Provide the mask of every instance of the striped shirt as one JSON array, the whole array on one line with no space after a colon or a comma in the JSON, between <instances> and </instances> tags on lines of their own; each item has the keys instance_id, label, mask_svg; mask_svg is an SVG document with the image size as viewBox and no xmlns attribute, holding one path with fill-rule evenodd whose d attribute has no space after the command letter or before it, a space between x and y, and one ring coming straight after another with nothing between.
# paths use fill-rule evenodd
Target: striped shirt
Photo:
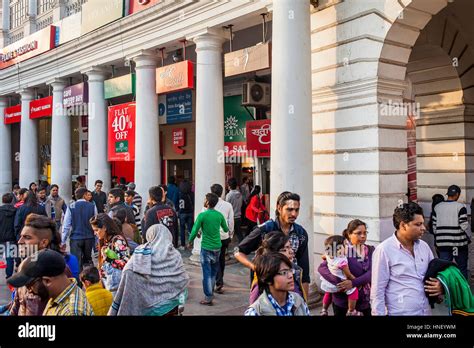
<instances>
[{"instance_id":1,"label":"striped shirt","mask_svg":"<svg viewBox=\"0 0 474 348\"><path fill-rule=\"evenodd\" d=\"M42 316L90 316L94 315L93 310L87 299L85 293L79 288L75 279L71 278L71 284L58 296L53 301L52 297L48 302Z\"/></svg>"},{"instance_id":2,"label":"striped shirt","mask_svg":"<svg viewBox=\"0 0 474 348\"><path fill-rule=\"evenodd\" d=\"M433 231L435 238L435 243L437 247L454 247L465 246L470 242L467 233L468 228L467 211L466 207L462 204L456 201L444 201L435 206L432 217Z\"/></svg>"}]
</instances>

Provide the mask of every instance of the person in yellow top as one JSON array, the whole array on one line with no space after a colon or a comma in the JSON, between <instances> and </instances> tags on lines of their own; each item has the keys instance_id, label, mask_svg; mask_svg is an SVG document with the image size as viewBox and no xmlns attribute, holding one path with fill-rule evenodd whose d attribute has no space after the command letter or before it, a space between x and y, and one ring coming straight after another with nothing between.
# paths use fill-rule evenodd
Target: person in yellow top
<instances>
[{"instance_id":1,"label":"person in yellow top","mask_svg":"<svg viewBox=\"0 0 474 348\"><path fill-rule=\"evenodd\" d=\"M21 266L21 271L8 279L7 283L16 288L26 286L31 293L38 294L47 292L49 299L42 316L89 316L94 315L92 307L89 303L84 292L78 286L77 281L73 278L69 278L65 272L66 266L64 256L57 252L50 249L43 249L33 254L24 260Z\"/></svg>"},{"instance_id":2,"label":"person in yellow top","mask_svg":"<svg viewBox=\"0 0 474 348\"><path fill-rule=\"evenodd\" d=\"M89 266L84 268L80 275L80 279L82 283L85 290L87 299L93 309L95 316L106 316L111 306L113 301L113 297L112 293L108 290L104 288L100 280L99 270L95 267Z\"/></svg>"}]
</instances>

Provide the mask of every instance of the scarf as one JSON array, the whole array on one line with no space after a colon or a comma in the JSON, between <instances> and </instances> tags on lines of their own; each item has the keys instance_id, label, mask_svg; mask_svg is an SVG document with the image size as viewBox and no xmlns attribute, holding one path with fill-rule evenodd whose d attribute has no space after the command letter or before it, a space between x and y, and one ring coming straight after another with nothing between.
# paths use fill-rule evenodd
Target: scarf
<instances>
[{"instance_id":1,"label":"scarf","mask_svg":"<svg viewBox=\"0 0 474 348\"><path fill-rule=\"evenodd\" d=\"M450 266L439 273L437 277L441 282L445 289L445 296L448 306L455 315L455 311L458 311L470 313L470 315L474 315L474 297L468 283L458 268L454 266Z\"/></svg>"},{"instance_id":2,"label":"scarf","mask_svg":"<svg viewBox=\"0 0 474 348\"><path fill-rule=\"evenodd\" d=\"M154 308L166 304L175 299L186 290L189 282L189 277L185 269L181 254L173 246L171 233L163 224L154 224L146 231L146 238L148 242L137 247L122 272L122 278L110 310L109 315L143 315Z\"/></svg>"}]
</instances>

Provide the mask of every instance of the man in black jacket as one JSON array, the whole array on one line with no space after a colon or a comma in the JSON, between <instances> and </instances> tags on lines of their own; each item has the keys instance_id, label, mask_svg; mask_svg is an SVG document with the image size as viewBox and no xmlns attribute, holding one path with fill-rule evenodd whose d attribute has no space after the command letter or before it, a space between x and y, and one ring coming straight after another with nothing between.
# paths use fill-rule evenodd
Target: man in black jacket
<instances>
[{"instance_id":1,"label":"man in black jacket","mask_svg":"<svg viewBox=\"0 0 474 348\"><path fill-rule=\"evenodd\" d=\"M5 256L7 265L6 270L6 278L12 277L14 266L14 258L8 256L12 256L8 254L11 246L16 244L17 238L15 234L14 223L16 210L13 205L14 197L12 193L7 193L2 196L2 201L3 205L0 208L0 243L5 251Z\"/></svg>"},{"instance_id":2,"label":"man in black jacket","mask_svg":"<svg viewBox=\"0 0 474 348\"><path fill-rule=\"evenodd\" d=\"M160 224L165 225L170 231L173 237L173 244L176 249L178 246L178 224L177 215L174 209L162 201L165 195L164 188L157 186L149 188L149 195L148 204L150 207L147 211L142 222L142 236L145 241L146 232L151 225Z\"/></svg>"}]
</instances>

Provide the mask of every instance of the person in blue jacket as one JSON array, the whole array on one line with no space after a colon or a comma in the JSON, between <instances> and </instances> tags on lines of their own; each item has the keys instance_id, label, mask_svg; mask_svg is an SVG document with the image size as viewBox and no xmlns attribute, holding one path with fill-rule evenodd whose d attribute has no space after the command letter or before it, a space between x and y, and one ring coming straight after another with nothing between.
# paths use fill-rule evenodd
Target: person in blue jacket
<instances>
[{"instance_id":1,"label":"person in blue jacket","mask_svg":"<svg viewBox=\"0 0 474 348\"><path fill-rule=\"evenodd\" d=\"M176 184L176 179L174 176L170 176L168 179L167 191L166 194L167 198L173 202L175 210L178 211L179 209L179 189L177 185Z\"/></svg>"}]
</instances>

